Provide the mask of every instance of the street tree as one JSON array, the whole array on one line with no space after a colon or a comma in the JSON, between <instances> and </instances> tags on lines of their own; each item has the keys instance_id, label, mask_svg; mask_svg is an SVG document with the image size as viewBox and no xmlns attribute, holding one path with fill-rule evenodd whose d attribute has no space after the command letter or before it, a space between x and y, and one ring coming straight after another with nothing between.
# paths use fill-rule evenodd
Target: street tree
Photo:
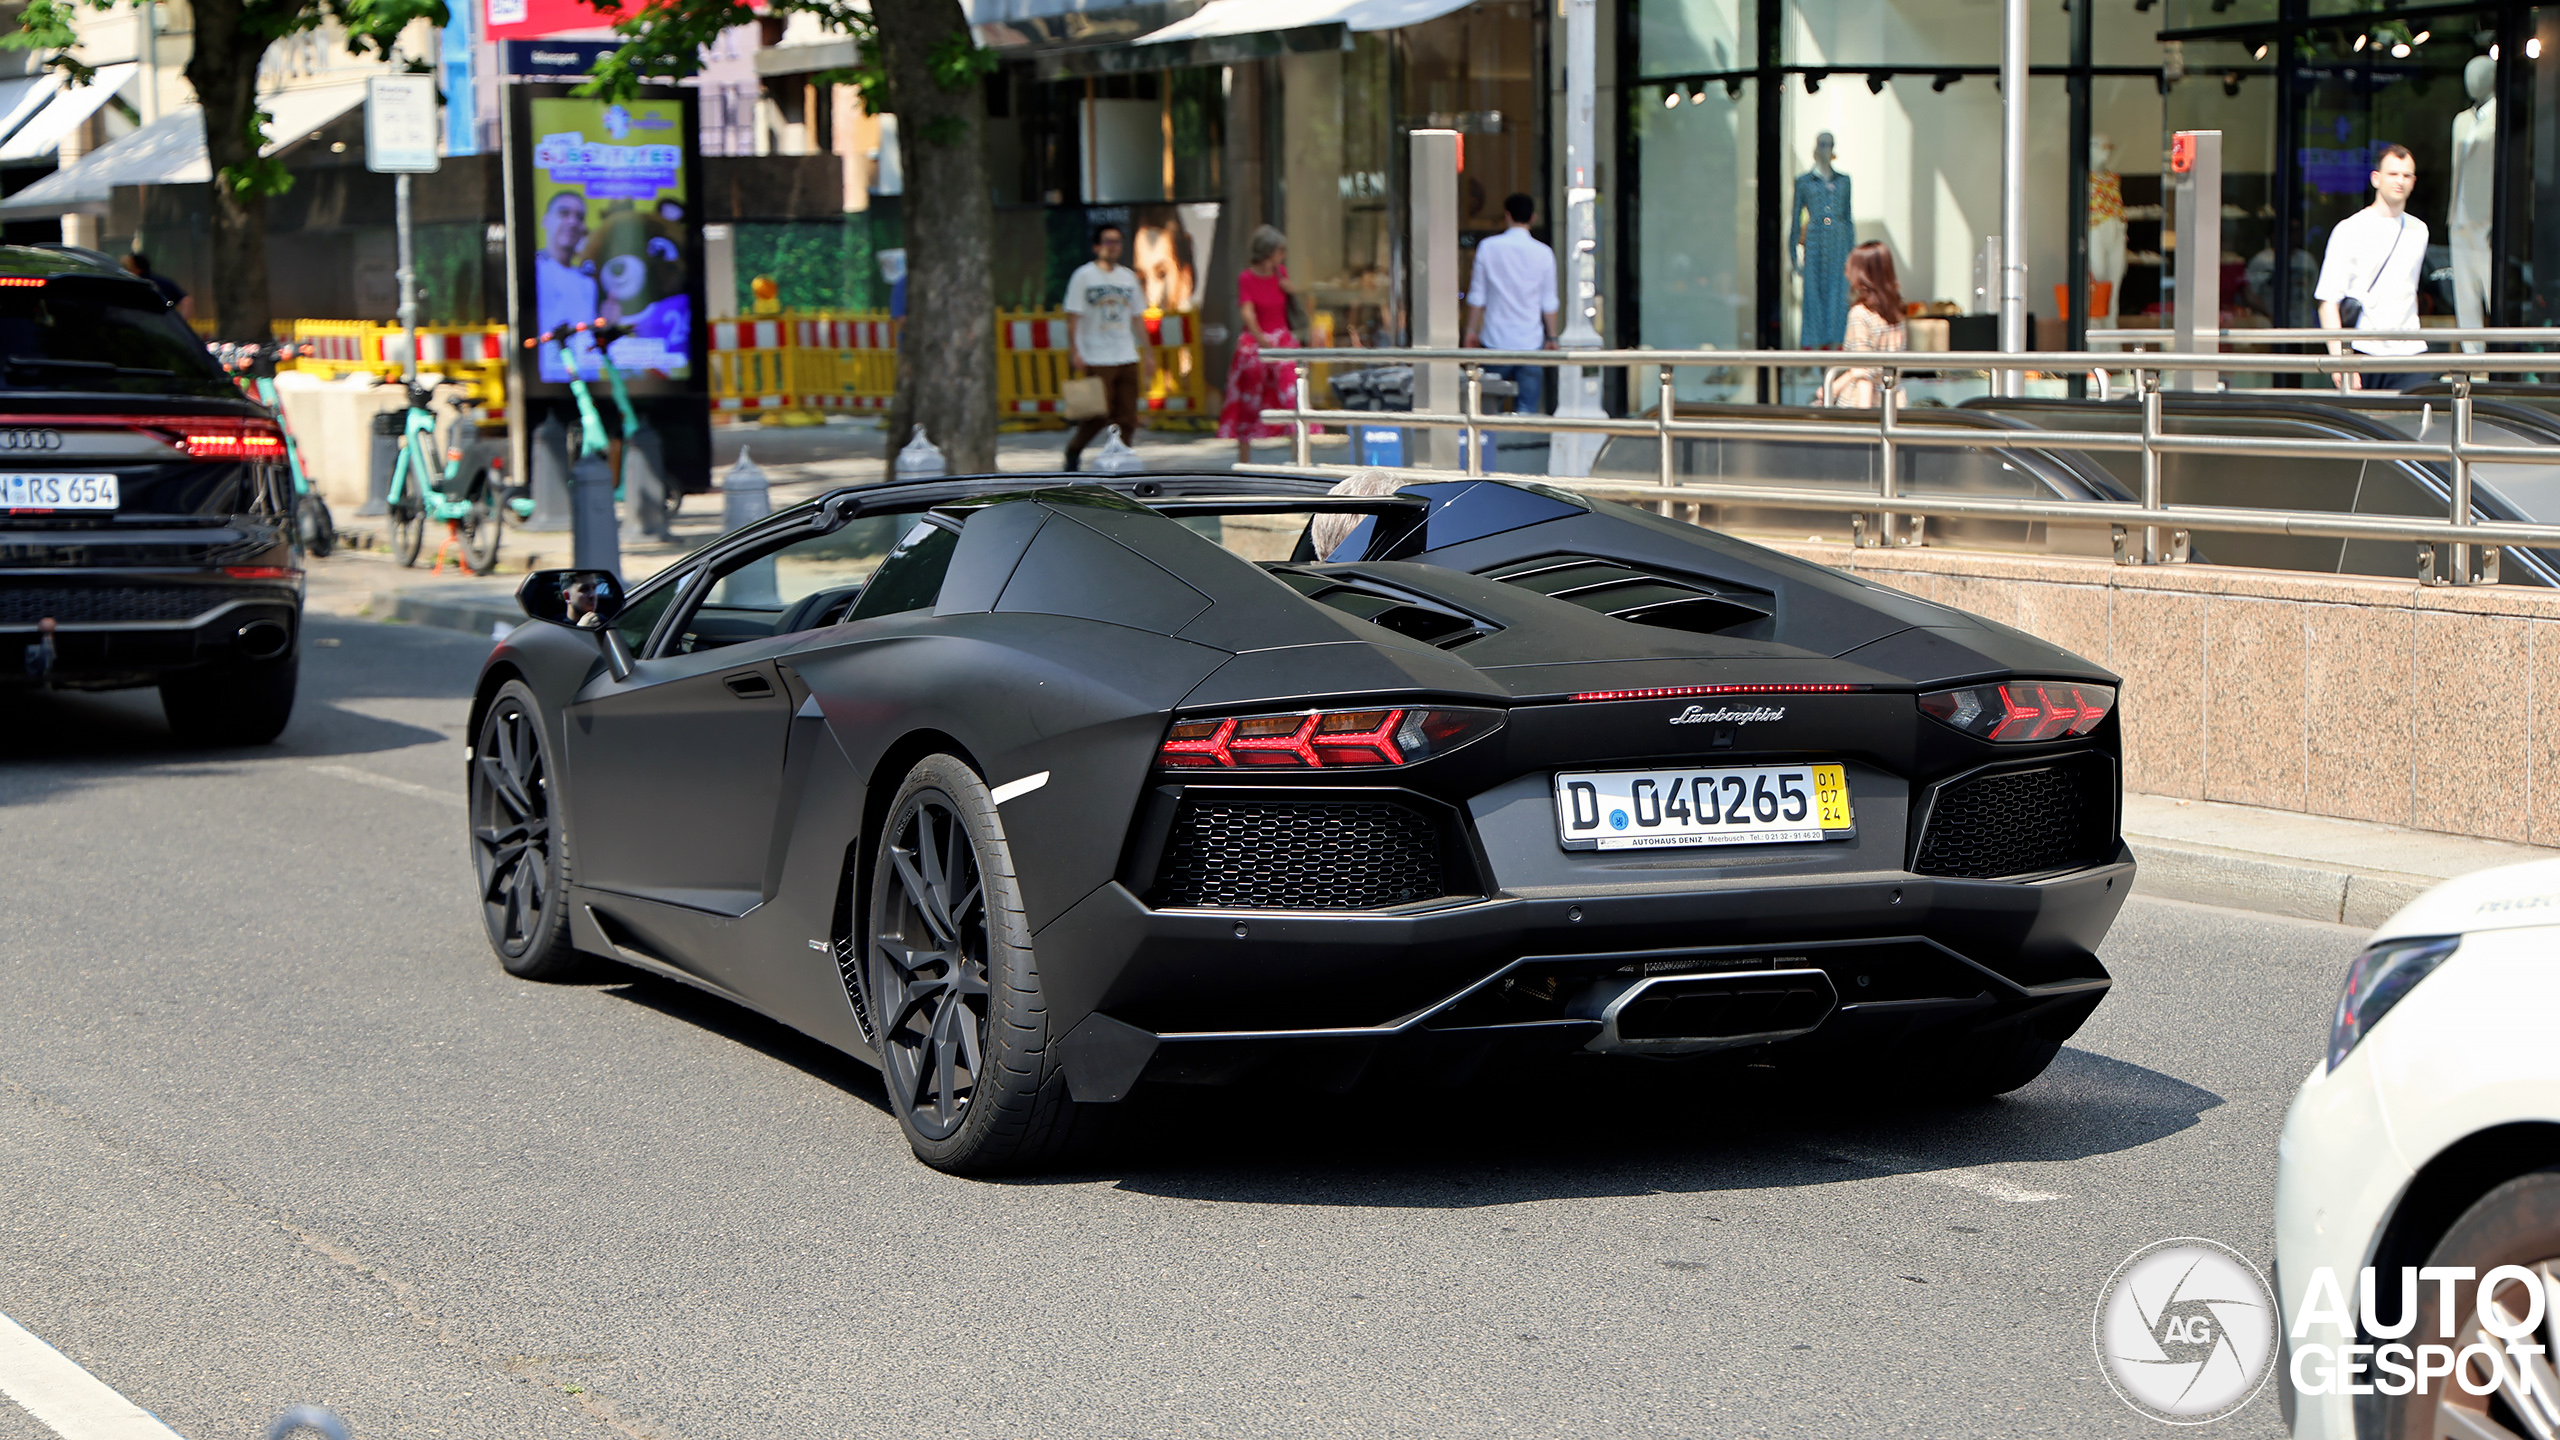
<instances>
[{"instance_id":1,"label":"street tree","mask_svg":"<svg viewBox=\"0 0 2560 1440\"><path fill-rule=\"evenodd\" d=\"M222 338L244 341L269 339L272 308L266 259L266 201L294 183L282 162L266 155L266 126L273 117L258 106L257 83L265 53L275 42L335 23L351 54L389 57L402 30L421 18L442 26L449 16L443 0L192 0L192 49L184 71L202 112L208 161L214 173L209 231L211 269L210 296ZM121 0L28 0L17 30L0 37L7 48L54 52L48 61L75 85L94 83L95 70L78 56L77 11L109 11Z\"/></svg>"},{"instance_id":2,"label":"street tree","mask_svg":"<svg viewBox=\"0 0 2560 1440\"><path fill-rule=\"evenodd\" d=\"M981 473L995 469L995 349L992 250L993 209L983 148L985 76L997 66L995 56L975 43L959 0L700 0L593 0L599 9L616 15L621 50L601 61L582 93L628 100L646 77L679 75L695 69L701 49L731 27L760 22L777 28L793 13L806 13L857 41L858 65L820 78L856 86L872 114L897 114L906 181L903 205L908 272L908 303L890 425L890 459L917 424L945 451L953 473Z\"/></svg>"}]
</instances>

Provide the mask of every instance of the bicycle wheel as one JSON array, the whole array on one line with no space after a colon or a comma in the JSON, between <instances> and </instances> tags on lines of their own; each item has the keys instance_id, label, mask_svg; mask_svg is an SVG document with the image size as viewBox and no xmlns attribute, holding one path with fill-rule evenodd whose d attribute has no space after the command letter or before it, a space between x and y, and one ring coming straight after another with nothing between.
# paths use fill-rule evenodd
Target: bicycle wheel
<instances>
[{"instance_id":1,"label":"bicycle wheel","mask_svg":"<svg viewBox=\"0 0 2560 1440\"><path fill-rule=\"evenodd\" d=\"M484 484L472 502L470 514L462 521L463 557L466 567L474 574L488 574L496 568L501 544L505 507L490 488Z\"/></svg>"},{"instance_id":2,"label":"bicycle wheel","mask_svg":"<svg viewBox=\"0 0 2560 1440\"><path fill-rule=\"evenodd\" d=\"M307 491L296 498L296 522L303 548L311 557L324 558L334 551L335 537L334 519L324 499L315 491Z\"/></svg>"},{"instance_id":3,"label":"bicycle wheel","mask_svg":"<svg viewBox=\"0 0 2560 1440\"><path fill-rule=\"evenodd\" d=\"M403 500L390 507L393 541L393 557L403 567L413 567L422 551L426 525L423 502L415 500Z\"/></svg>"}]
</instances>

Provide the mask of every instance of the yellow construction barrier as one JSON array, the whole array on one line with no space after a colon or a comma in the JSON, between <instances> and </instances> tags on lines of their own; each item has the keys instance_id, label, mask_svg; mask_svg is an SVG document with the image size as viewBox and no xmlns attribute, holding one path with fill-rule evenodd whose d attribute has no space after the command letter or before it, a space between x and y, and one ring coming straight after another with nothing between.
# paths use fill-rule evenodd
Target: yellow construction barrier
<instances>
[{"instance_id":1,"label":"yellow construction barrier","mask_svg":"<svg viewBox=\"0 0 2560 1440\"><path fill-rule=\"evenodd\" d=\"M360 321L297 319L276 321L272 327L277 338L310 346L313 354L279 365L333 378L350 373L373 373L387 380L404 373L407 348L406 330L399 325ZM469 386L486 420L503 419L506 390L506 331L503 325L418 327L418 367Z\"/></svg>"},{"instance_id":2,"label":"yellow construction barrier","mask_svg":"<svg viewBox=\"0 0 2560 1440\"><path fill-rule=\"evenodd\" d=\"M887 410L894 395L900 322L881 312L807 311L716 320L711 323L711 389L715 416L733 420L769 414L794 415L819 410ZM1012 428L1056 428L1066 423L1058 412L1060 390L1068 375L1069 326L1064 311L999 310L997 317L997 407L1000 422ZM1146 319L1157 371L1144 403L1156 428L1192 428L1214 423L1196 317L1150 311Z\"/></svg>"}]
</instances>

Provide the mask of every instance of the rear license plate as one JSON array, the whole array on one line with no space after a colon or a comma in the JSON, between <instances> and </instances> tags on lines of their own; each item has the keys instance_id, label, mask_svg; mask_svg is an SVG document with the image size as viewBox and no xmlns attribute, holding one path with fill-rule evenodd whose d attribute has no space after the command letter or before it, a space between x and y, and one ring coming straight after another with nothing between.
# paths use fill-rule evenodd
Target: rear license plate
<instances>
[{"instance_id":1,"label":"rear license plate","mask_svg":"<svg viewBox=\"0 0 2560 1440\"><path fill-rule=\"evenodd\" d=\"M18 509L113 510L119 507L119 477L103 474L40 474L0 473L0 508Z\"/></svg>"},{"instance_id":2,"label":"rear license plate","mask_svg":"<svg viewBox=\"0 0 2560 1440\"><path fill-rule=\"evenodd\" d=\"M1627 849L1720 845L1799 843L1851 838L1856 832L1842 764L1832 763L1722 769L1567 772L1556 776L1556 806L1560 840L1566 848Z\"/></svg>"}]
</instances>

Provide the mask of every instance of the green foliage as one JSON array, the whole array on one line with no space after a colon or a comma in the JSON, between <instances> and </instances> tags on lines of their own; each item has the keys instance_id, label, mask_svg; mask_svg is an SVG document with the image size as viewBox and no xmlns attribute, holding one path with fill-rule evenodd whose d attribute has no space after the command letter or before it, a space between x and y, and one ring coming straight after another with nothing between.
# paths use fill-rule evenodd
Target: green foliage
<instances>
[{"instance_id":1,"label":"green foliage","mask_svg":"<svg viewBox=\"0 0 2560 1440\"><path fill-rule=\"evenodd\" d=\"M771 276L776 282L780 304L787 309L881 309L888 303L887 287L878 280L876 249L897 244L894 226L872 212L853 212L836 221L740 222L733 227L738 292L733 296L708 296L707 301L716 315L749 314L754 308L749 286L756 275Z\"/></svg>"},{"instance_id":2,"label":"green foliage","mask_svg":"<svg viewBox=\"0 0 2560 1440\"><path fill-rule=\"evenodd\" d=\"M332 20L341 27L350 54L390 57L401 30L422 17L441 27L451 18L444 0L241 0L235 32L260 55L277 40L315 30ZM96 70L74 54L79 38L72 21L81 8L107 13L123 0L29 0L16 30L0 37L0 48L54 52L45 64L63 72L72 85L92 84ZM281 195L292 183L283 165L263 155L270 115L253 109L245 134L252 160L223 168L219 180L245 196Z\"/></svg>"},{"instance_id":3,"label":"green foliage","mask_svg":"<svg viewBox=\"0 0 2560 1440\"><path fill-rule=\"evenodd\" d=\"M633 99L644 79L688 74L697 66L699 53L727 29L761 20L779 20L794 14L813 14L828 31L853 37L857 43L857 64L816 76L821 83L853 85L860 93L866 110L875 114L894 113L888 74L879 54L879 29L867 5L838 0L771 0L759 9L739 0L592 0L597 11L614 18L614 29L624 42L616 52L600 60L578 95L615 100ZM948 93L962 92L999 68L999 57L976 44L965 25L938 38L927 57L927 67L937 87ZM926 139L947 144L958 137L927 135ZM30 7L63 3L59 0L30 0Z\"/></svg>"}]
</instances>

